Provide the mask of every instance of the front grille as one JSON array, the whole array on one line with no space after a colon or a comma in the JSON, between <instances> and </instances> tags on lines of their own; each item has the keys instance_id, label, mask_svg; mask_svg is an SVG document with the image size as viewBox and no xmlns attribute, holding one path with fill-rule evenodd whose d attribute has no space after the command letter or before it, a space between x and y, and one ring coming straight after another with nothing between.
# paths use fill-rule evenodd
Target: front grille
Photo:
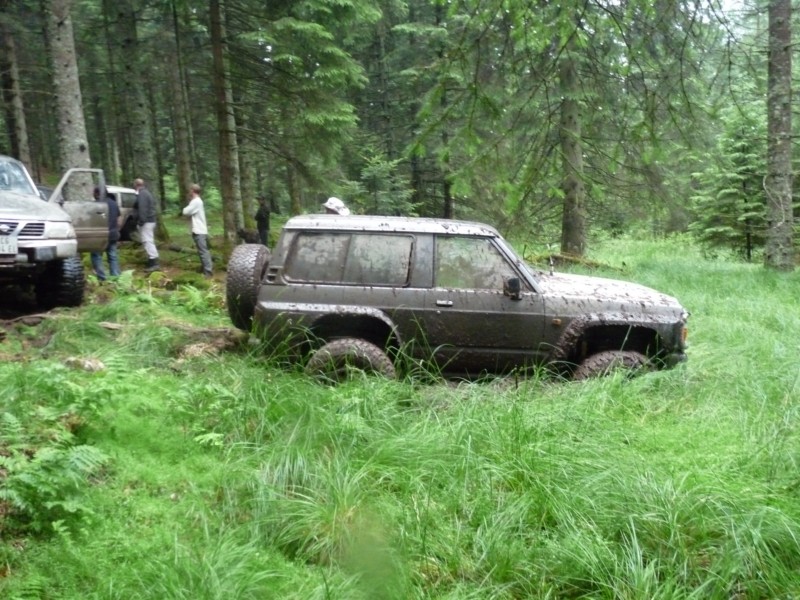
<instances>
[{"instance_id":1,"label":"front grille","mask_svg":"<svg viewBox=\"0 0 800 600\"><path fill-rule=\"evenodd\" d=\"M22 226L18 236L20 238L40 238L44 236L45 230L45 222L25 222L6 220L0 220L0 233L5 234L11 234L21 226Z\"/></svg>"},{"instance_id":2,"label":"front grille","mask_svg":"<svg viewBox=\"0 0 800 600\"><path fill-rule=\"evenodd\" d=\"M9 234L13 232L18 227L19 223L18 221L4 220L0 220L0 231L6 229Z\"/></svg>"},{"instance_id":3,"label":"front grille","mask_svg":"<svg viewBox=\"0 0 800 600\"><path fill-rule=\"evenodd\" d=\"M41 237L44 235L45 228L45 224L42 222L34 222L30 223L27 223L22 229L19 235L20 238Z\"/></svg>"}]
</instances>

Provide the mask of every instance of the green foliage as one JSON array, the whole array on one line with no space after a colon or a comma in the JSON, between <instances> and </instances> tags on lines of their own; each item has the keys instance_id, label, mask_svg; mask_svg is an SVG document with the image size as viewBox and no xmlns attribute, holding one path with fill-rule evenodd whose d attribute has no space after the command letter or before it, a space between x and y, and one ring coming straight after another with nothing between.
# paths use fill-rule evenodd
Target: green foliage
<instances>
[{"instance_id":1,"label":"green foliage","mask_svg":"<svg viewBox=\"0 0 800 600\"><path fill-rule=\"evenodd\" d=\"M3 438L0 442L0 512L3 516L0 526L0 533L10 536L19 535L25 532L52 533L56 524L77 525L93 513L91 507L84 497L84 488L91 477L98 474L108 461L106 455L95 446L78 443L76 433L88 415L78 410L75 404L62 411L49 406L21 404L4 406L0 416ZM13 388L5 382L4 389L13 395Z\"/></svg>"},{"instance_id":2,"label":"green foliage","mask_svg":"<svg viewBox=\"0 0 800 600\"><path fill-rule=\"evenodd\" d=\"M797 358L799 280L724 257L708 262L691 235L654 239L597 237L590 260L571 269L635 281L675 294L691 312L688 363L631 380L619 376L579 383L534 376L450 382L411 363L400 382L364 376L335 387L322 385L250 347L225 345L227 318L215 309L214 290L139 288L139 276L129 285L101 287L106 303L92 302L21 331L9 327L4 346L19 348L14 360L0 363L3 396L0 489L18 494L3 500L1 597L124 598L286 598L531 597L666 598L794 597L800 593L795 572L800 561L797 450L800 443ZM74 355L98 358L107 369L92 374L61 365ZM194 354L185 350L203 343L220 351ZM113 457L113 469L103 468L102 456ZM43 503L33 487L51 494Z\"/></svg>"},{"instance_id":3,"label":"green foliage","mask_svg":"<svg viewBox=\"0 0 800 600\"><path fill-rule=\"evenodd\" d=\"M355 181L343 181L336 192L347 199L347 203L354 212L365 214L411 216L417 216L416 205L412 202L413 190L407 187L400 171L401 160L389 160L372 146L367 146L361 153L359 179Z\"/></svg>"},{"instance_id":4,"label":"green foliage","mask_svg":"<svg viewBox=\"0 0 800 600\"><path fill-rule=\"evenodd\" d=\"M723 112L722 117L724 132L718 142L717 157L704 172L696 174L697 192L692 198L697 218L690 228L709 249L728 248L749 259L764 246L766 231L766 200L764 186L766 175L766 118L759 111L759 106L750 104Z\"/></svg>"}]
</instances>

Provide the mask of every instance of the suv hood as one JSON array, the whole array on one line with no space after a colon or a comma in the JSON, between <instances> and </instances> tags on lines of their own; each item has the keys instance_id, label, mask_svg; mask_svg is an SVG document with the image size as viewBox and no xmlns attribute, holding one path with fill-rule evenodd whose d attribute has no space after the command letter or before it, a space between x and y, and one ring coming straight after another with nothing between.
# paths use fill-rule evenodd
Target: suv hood
<instances>
[{"instance_id":1,"label":"suv hood","mask_svg":"<svg viewBox=\"0 0 800 600\"><path fill-rule=\"evenodd\" d=\"M11 191L0 192L0 214L4 218L13 218L11 219L23 218L27 220L36 219L51 221L70 221L69 215L56 204L47 202L38 197Z\"/></svg>"},{"instance_id":2,"label":"suv hood","mask_svg":"<svg viewBox=\"0 0 800 600\"><path fill-rule=\"evenodd\" d=\"M584 311L587 303L593 300L602 305L605 310L611 309L626 312L633 306L639 311L648 309L657 312L685 311L676 298L642 285L625 281L573 274L536 272L534 276L546 297L559 297L565 300L574 299L580 302Z\"/></svg>"}]
</instances>

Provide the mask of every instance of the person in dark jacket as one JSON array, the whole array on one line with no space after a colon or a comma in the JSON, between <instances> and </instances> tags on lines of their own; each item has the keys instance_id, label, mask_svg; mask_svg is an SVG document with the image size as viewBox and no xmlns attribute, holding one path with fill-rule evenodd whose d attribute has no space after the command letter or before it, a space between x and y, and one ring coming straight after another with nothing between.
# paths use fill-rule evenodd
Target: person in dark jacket
<instances>
[{"instance_id":1,"label":"person in dark jacket","mask_svg":"<svg viewBox=\"0 0 800 600\"><path fill-rule=\"evenodd\" d=\"M134 182L134 188L137 192L136 212L141 240L142 245L148 258L145 272L151 272L160 270L159 261L159 254L155 244L155 232L158 208L155 199L151 193L147 188L143 179L137 178Z\"/></svg>"},{"instance_id":2,"label":"person in dark jacket","mask_svg":"<svg viewBox=\"0 0 800 600\"><path fill-rule=\"evenodd\" d=\"M270 207L268 202L266 196L262 195L258 197L259 207L255 215L255 219L259 236L260 242L263 246L268 246L269 227L270 217Z\"/></svg>"},{"instance_id":3,"label":"person in dark jacket","mask_svg":"<svg viewBox=\"0 0 800 600\"><path fill-rule=\"evenodd\" d=\"M108 240L108 244L105 250L109 269L109 273L111 277L116 277L121 274L118 256L117 244L120 236L118 224L120 213L115 197L106 190L101 198L99 187L94 187L94 197L96 202L104 202L107 206L108 228L109 233ZM103 252L91 252L90 255L92 267L97 277L100 281L105 281L107 277L103 265Z\"/></svg>"}]
</instances>

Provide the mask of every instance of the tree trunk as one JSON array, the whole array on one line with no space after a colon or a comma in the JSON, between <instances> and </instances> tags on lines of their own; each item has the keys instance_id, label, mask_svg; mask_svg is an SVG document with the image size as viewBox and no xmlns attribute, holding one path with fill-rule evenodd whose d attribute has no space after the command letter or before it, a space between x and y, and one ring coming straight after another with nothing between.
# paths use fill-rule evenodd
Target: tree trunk
<instances>
[{"instance_id":1,"label":"tree trunk","mask_svg":"<svg viewBox=\"0 0 800 600\"><path fill-rule=\"evenodd\" d=\"M290 200L290 215L299 215L302 211L302 204L298 188L296 181L297 177L294 165L291 160L286 163L286 184L287 190Z\"/></svg>"},{"instance_id":2,"label":"tree trunk","mask_svg":"<svg viewBox=\"0 0 800 600\"><path fill-rule=\"evenodd\" d=\"M581 118L578 97L579 92L575 60L570 55L568 46L559 66L559 71L561 90L561 115L559 132L564 174L562 188L564 194L561 242L561 253L577 256L583 256L586 248L585 203L585 193L583 181L583 173L581 135Z\"/></svg>"},{"instance_id":3,"label":"tree trunk","mask_svg":"<svg viewBox=\"0 0 800 600\"><path fill-rule=\"evenodd\" d=\"M379 81L381 121L380 128L384 140L386 155L389 160L394 160L396 156L396 149L394 129L392 125L392 93L387 64L387 28L386 17L377 24L376 59Z\"/></svg>"},{"instance_id":4,"label":"tree trunk","mask_svg":"<svg viewBox=\"0 0 800 600\"><path fill-rule=\"evenodd\" d=\"M244 136L239 143L242 150L240 157L241 187L243 219L244 225L248 227L252 227L254 223L254 215L257 209L257 204L256 199L263 191L255 189L258 187L255 164L253 158L258 155L258 150L252 142ZM241 121L245 122L244 116Z\"/></svg>"},{"instance_id":5,"label":"tree trunk","mask_svg":"<svg viewBox=\"0 0 800 600\"><path fill-rule=\"evenodd\" d=\"M259 193L256 189L257 185L254 157L258 156L259 150L247 134L249 124L246 111L236 107L235 112L236 123L241 135L237 134L237 143L239 150L240 189L242 208L242 226L253 227L254 223L254 215L256 211L256 198ZM244 92L240 87L234 90L235 106L241 107Z\"/></svg>"},{"instance_id":6,"label":"tree trunk","mask_svg":"<svg viewBox=\"0 0 800 600\"><path fill-rule=\"evenodd\" d=\"M791 116L791 84L792 80L791 59L791 0L772 0L769 5L768 113L768 157L766 189L767 203L767 235L765 249L765 266L782 271L794 270L793 239Z\"/></svg>"},{"instance_id":7,"label":"tree trunk","mask_svg":"<svg viewBox=\"0 0 800 600\"><path fill-rule=\"evenodd\" d=\"M450 172L450 164L449 137L447 123L443 123L441 134L441 141L443 150L442 169L443 210L442 214L443 218L450 219L454 218L454 201L452 195L452 184ZM446 83L444 80L442 83L444 87L441 94L440 103L442 114L446 114L448 105ZM444 19L443 7L437 3L435 10L435 23L437 27L441 26ZM445 54L445 50L443 46L437 52L440 62L444 62Z\"/></svg>"},{"instance_id":8,"label":"tree trunk","mask_svg":"<svg viewBox=\"0 0 800 600\"><path fill-rule=\"evenodd\" d=\"M2 83L4 97L8 111L8 122L12 153L32 171L31 155L24 109L24 102L20 86L16 47L15 41L11 30L5 21L0 20L0 37L2 41L3 58L1 66L3 74ZM5 0L0 3L0 9L7 10L7 2Z\"/></svg>"},{"instance_id":9,"label":"tree trunk","mask_svg":"<svg viewBox=\"0 0 800 600\"><path fill-rule=\"evenodd\" d=\"M71 167L90 167L91 163L86 131L71 17L71 0L49 0L47 4L47 18L48 38L50 45L50 55L53 66L54 94L56 98L57 114L59 129L60 168L62 172Z\"/></svg>"},{"instance_id":10,"label":"tree trunk","mask_svg":"<svg viewBox=\"0 0 800 600\"><path fill-rule=\"evenodd\" d=\"M117 18L117 29L121 46L122 80L129 83L125 94L128 98L127 107L127 120L125 124L132 148L132 163L134 177L145 179L151 192L155 193L155 189L158 179L155 151L152 141L147 85L143 67L137 30L137 16L130 0L117 0L115 7Z\"/></svg>"},{"instance_id":11,"label":"tree trunk","mask_svg":"<svg viewBox=\"0 0 800 600\"><path fill-rule=\"evenodd\" d=\"M155 163L155 172L157 175L160 203L160 209L163 214L167 207L166 200L166 191L164 177L164 164L161 144L158 134L158 125L157 120L158 108L155 89L152 80L146 80L148 126L151 133L150 139L152 140L153 156ZM167 240L169 234L161 219L159 219L157 228L161 231L162 236L160 239ZM180 197L177 205L182 206Z\"/></svg>"},{"instance_id":12,"label":"tree trunk","mask_svg":"<svg viewBox=\"0 0 800 600\"><path fill-rule=\"evenodd\" d=\"M222 17L223 6L220 0L211 0L209 4L210 20L210 29L213 63L213 83L215 103L219 133L220 190L222 194L224 234L226 242L231 245L235 243L237 229L243 226L236 127L227 60L227 48Z\"/></svg>"},{"instance_id":13,"label":"tree trunk","mask_svg":"<svg viewBox=\"0 0 800 600\"><path fill-rule=\"evenodd\" d=\"M172 110L174 117L174 136L176 167L179 192L181 199L186 195L192 182L190 139L189 133L190 127L187 98L185 91L183 59L180 35L180 24L174 0L172 4L172 14L176 52L172 60L172 66L174 75L171 79L172 105Z\"/></svg>"},{"instance_id":14,"label":"tree trunk","mask_svg":"<svg viewBox=\"0 0 800 600\"><path fill-rule=\"evenodd\" d=\"M107 83L110 89L110 113L107 117L109 132L109 150L108 163L103 165L107 176L111 181L119 182L123 185L131 185L134 178L128 140L124 137L126 130L123 126L127 112L127 96L124 92L127 84L123 79L118 66L119 61L118 56L122 51L116 38L122 27L110 18L115 14L113 0L103 0L103 32L108 60L108 68L109 74Z\"/></svg>"}]
</instances>

